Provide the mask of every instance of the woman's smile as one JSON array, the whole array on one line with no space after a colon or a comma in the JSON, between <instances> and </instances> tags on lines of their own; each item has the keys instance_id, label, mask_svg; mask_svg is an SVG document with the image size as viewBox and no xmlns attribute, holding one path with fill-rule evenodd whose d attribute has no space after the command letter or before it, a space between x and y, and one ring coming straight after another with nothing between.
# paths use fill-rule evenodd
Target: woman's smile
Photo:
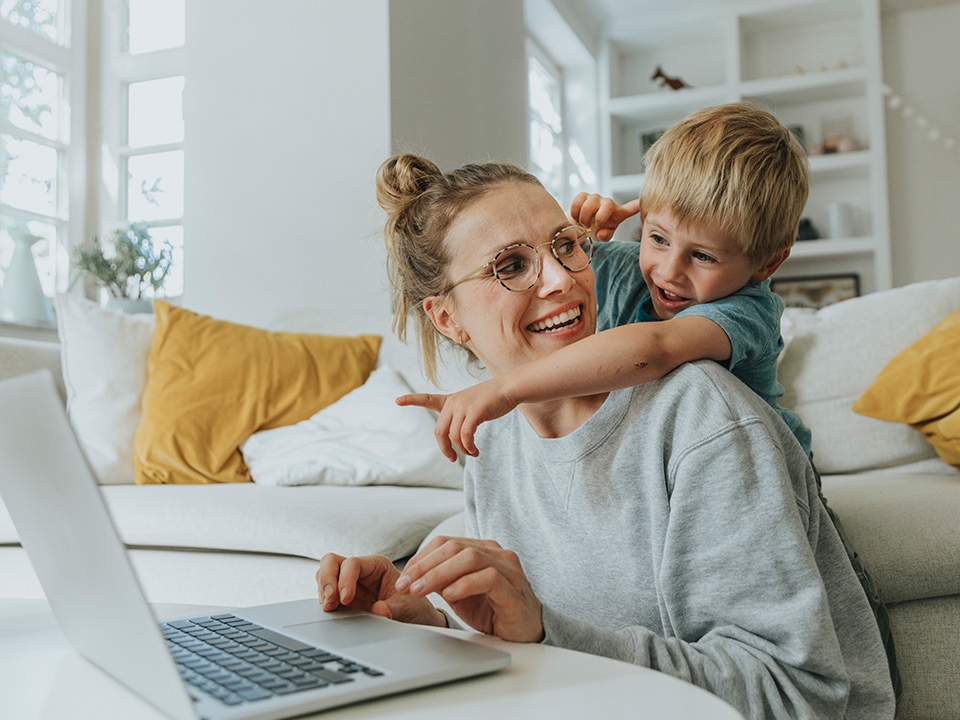
<instances>
[{"instance_id":1,"label":"woman's smile","mask_svg":"<svg viewBox=\"0 0 960 720\"><path fill-rule=\"evenodd\" d=\"M529 330L540 333L547 332L555 332L567 327L577 324L581 322L582 306L579 305L574 308L566 310L546 318L535 322L528 326Z\"/></svg>"}]
</instances>

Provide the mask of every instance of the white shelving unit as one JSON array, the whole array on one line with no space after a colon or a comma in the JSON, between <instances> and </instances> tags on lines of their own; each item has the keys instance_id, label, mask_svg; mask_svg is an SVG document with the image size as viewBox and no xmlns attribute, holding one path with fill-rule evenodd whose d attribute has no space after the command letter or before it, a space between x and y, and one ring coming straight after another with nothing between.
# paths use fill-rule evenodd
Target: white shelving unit
<instances>
[{"instance_id":1,"label":"white shelving unit","mask_svg":"<svg viewBox=\"0 0 960 720\"><path fill-rule=\"evenodd\" d=\"M882 85L879 0L768 0L748 3L737 9L722 8L707 16L613 27L604 42L601 60L601 152L608 161L603 173L602 192L623 202L636 197L642 184L641 135L666 129L695 109L740 100L756 100L769 107L786 126L802 126L806 146L822 143L821 124L825 118L845 117L861 150L810 156L811 188L805 214L825 239L828 234L828 205L840 202L853 207L855 236L798 242L777 277L858 273L863 293L892 287ZM672 91L649 79L658 65L671 77L679 77L693 87ZM634 221L618 230L620 240L635 236L640 221Z\"/></svg>"}]
</instances>

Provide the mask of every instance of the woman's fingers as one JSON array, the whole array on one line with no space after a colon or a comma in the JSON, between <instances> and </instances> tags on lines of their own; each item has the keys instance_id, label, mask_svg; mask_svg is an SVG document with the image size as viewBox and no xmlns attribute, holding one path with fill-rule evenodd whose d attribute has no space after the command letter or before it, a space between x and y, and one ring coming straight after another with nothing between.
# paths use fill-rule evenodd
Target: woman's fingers
<instances>
[{"instance_id":1,"label":"woman's fingers","mask_svg":"<svg viewBox=\"0 0 960 720\"><path fill-rule=\"evenodd\" d=\"M543 631L541 616L542 607L523 571L517 555L491 541L440 537L432 541L408 563L396 586L399 591L420 597L432 592L440 594L466 623L478 630L517 642L532 642L542 639Z\"/></svg>"},{"instance_id":2,"label":"woman's fingers","mask_svg":"<svg viewBox=\"0 0 960 720\"><path fill-rule=\"evenodd\" d=\"M504 574L514 569L519 570L519 561L514 553L503 549L495 542L457 538L437 537L408 562L396 585L398 591L407 591L416 596L423 596L433 592L445 594L446 590L465 576L492 566Z\"/></svg>"},{"instance_id":3,"label":"woman's fingers","mask_svg":"<svg viewBox=\"0 0 960 720\"><path fill-rule=\"evenodd\" d=\"M331 553L327 553L321 558L319 568L317 572L318 596L324 610L331 611L342 605L352 605L366 610L380 599L384 583L392 590L396 570L390 561L380 556L346 557Z\"/></svg>"},{"instance_id":4,"label":"woman's fingers","mask_svg":"<svg viewBox=\"0 0 960 720\"><path fill-rule=\"evenodd\" d=\"M321 559L316 576L318 588L318 598L323 610L332 611L340 605L339 586L340 567L345 557L331 553L327 553Z\"/></svg>"}]
</instances>

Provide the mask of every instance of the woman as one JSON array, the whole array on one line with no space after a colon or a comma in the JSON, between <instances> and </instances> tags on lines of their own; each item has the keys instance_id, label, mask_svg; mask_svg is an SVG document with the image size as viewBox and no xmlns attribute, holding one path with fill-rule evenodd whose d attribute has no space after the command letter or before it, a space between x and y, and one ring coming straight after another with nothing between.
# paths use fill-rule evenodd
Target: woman
<instances>
[{"instance_id":1,"label":"woman","mask_svg":"<svg viewBox=\"0 0 960 720\"><path fill-rule=\"evenodd\" d=\"M412 558L401 575L386 558L324 555L316 578L324 610L346 605L407 622L447 626L447 619L425 596L439 592L463 623L514 642L544 642L636 663L684 678L720 696L749 717L893 718L894 702L881 641L870 608L818 497L813 471L795 438L768 406L713 362L687 364L658 382L601 395L528 405L479 428L477 458L468 458L465 473L467 538L436 538ZM428 160L403 154L385 162L378 175L378 200L389 215L385 233L398 303L395 328L404 340L408 313L413 315L425 370L433 378L440 337L466 349L494 375L593 333L596 319L590 240L533 177L513 165L472 165L444 175Z\"/></svg>"}]
</instances>

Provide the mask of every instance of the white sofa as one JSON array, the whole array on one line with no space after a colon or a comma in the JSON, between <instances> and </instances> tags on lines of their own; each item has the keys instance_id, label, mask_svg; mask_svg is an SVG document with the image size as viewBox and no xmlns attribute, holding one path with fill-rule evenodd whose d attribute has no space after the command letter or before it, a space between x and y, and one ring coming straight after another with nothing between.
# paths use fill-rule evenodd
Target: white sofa
<instances>
[{"instance_id":1,"label":"white sofa","mask_svg":"<svg viewBox=\"0 0 960 720\"><path fill-rule=\"evenodd\" d=\"M843 522L848 538L870 571L889 610L903 683L900 719L960 719L960 472L940 459L925 437L907 425L872 420L850 410L887 362L960 305L960 278L920 283L851 300L816 311L788 310L783 326L788 343L780 364L780 378L787 390L783 404L798 411L813 432L813 449L829 504ZM316 560L324 551L381 552L398 561L409 555L439 522L449 533L457 530L463 500L458 490L404 487L341 487L267 488L251 484L226 486L109 486L102 489L151 599L231 605L282 600L313 595ZM8 517L0 506L0 596L37 596L40 592ZM0 340L0 380L43 366L60 373L60 355L55 344ZM387 357L400 358L395 342L385 338ZM417 372L410 356L405 356L405 375ZM302 329L304 317L288 319Z\"/></svg>"}]
</instances>

